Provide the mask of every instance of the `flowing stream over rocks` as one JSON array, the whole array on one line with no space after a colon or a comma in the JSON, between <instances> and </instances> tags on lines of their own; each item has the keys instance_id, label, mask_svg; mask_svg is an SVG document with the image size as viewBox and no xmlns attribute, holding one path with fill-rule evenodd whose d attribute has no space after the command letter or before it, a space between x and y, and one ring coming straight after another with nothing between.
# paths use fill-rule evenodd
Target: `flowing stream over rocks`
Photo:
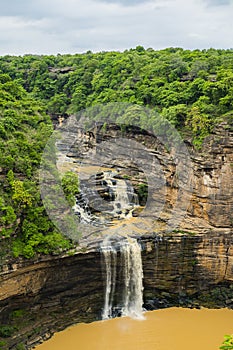
<instances>
[{"instance_id":1,"label":"flowing stream over rocks","mask_svg":"<svg viewBox=\"0 0 233 350\"><path fill-rule=\"evenodd\" d=\"M118 237L111 241L111 237L106 236L100 244L100 250L102 254L102 260L103 276L105 283L105 297L102 318L106 319L121 315L136 318L143 318L142 314L143 296L143 273L141 253L141 248L136 239L128 237ZM139 206L137 194L135 193L133 188L125 179L117 178L117 171L103 171L91 177L91 181L82 184L81 193L77 198L76 203L73 209L75 213L79 218L80 222L85 223L91 223L98 226L102 222L110 224L114 224L114 220L124 220L132 217L133 210ZM120 265L120 271L116 270Z\"/></svg>"},{"instance_id":2,"label":"flowing stream over rocks","mask_svg":"<svg viewBox=\"0 0 233 350\"><path fill-rule=\"evenodd\" d=\"M77 196L76 203L73 208L74 212L78 216L81 223L92 223L94 226L103 223L111 225L111 220L120 220L132 217L134 210L139 206L138 197L133 188L125 179L117 178L117 172L113 171L104 171L90 177L89 181L82 181L81 186L80 194Z\"/></svg>"}]
</instances>

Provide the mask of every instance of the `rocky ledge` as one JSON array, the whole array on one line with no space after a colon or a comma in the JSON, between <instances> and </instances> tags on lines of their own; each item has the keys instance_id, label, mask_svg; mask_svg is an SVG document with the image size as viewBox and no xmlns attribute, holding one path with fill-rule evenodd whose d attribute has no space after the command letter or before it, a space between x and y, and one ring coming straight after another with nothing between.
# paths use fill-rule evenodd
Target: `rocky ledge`
<instances>
[{"instance_id":1,"label":"rocky ledge","mask_svg":"<svg viewBox=\"0 0 233 350\"><path fill-rule=\"evenodd\" d=\"M54 333L72 324L80 322L89 322L100 319L104 304L104 292L106 280L104 273L103 258L99 249L94 252L78 253L73 256L51 257L41 261L36 261L32 264L9 265L1 275L1 289L0 300L1 315L0 326L2 349L17 349L18 344L24 344L25 348L29 349L49 337ZM232 237L225 234L218 234L211 237L204 235L193 235L182 233L174 233L167 236L153 236L140 239L142 250L144 297L144 305L147 310L171 306L206 307L228 307L233 308L233 258ZM116 286L120 286L122 281L117 281ZM121 269L121 265L116 268Z\"/></svg>"},{"instance_id":2,"label":"rocky ledge","mask_svg":"<svg viewBox=\"0 0 233 350\"><path fill-rule=\"evenodd\" d=\"M233 133L230 127L223 123L206 140L200 152L189 149L192 166L191 190L189 191L177 181L178 175L176 162L151 134L135 130L129 130L127 136L146 147L148 154L152 154L164 173L163 186L159 187L161 180L157 174L156 191L150 188L153 203L160 203L163 197L163 209L149 232L139 231L134 235L142 246L142 258L144 278L144 304L147 309L152 309L177 305L193 307L233 307L233 250L232 246L233 208L233 165ZM100 236L91 242L83 244L82 249L67 255L41 257L33 261L15 261L3 265L1 270L0 309L0 349L29 349L55 332L77 322L90 322L100 318L104 302L105 277L103 272L101 252L99 248ZM110 148L105 153L105 167L110 166L117 169L120 179L127 177L136 189L138 185L146 183L142 173L130 160L118 162L111 157L111 148L114 143L110 143ZM94 148L106 139L114 139L120 130L110 129L103 134L100 129L91 134L81 136L81 143L70 150L69 157L74 160L78 157L77 152ZM179 225L173 230L167 230L171 214L179 219ZM188 205L182 214L176 204L188 198ZM157 208L152 206L145 216L153 219ZM166 196L162 191L165 183ZM141 213L138 217L145 219Z\"/></svg>"}]
</instances>

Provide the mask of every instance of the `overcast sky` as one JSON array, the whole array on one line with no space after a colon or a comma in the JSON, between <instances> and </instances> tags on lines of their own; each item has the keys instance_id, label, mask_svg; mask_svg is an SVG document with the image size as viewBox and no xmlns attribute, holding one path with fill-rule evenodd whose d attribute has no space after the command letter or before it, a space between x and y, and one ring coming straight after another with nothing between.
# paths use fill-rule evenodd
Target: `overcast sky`
<instances>
[{"instance_id":1,"label":"overcast sky","mask_svg":"<svg viewBox=\"0 0 233 350\"><path fill-rule=\"evenodd\" d=\"M174 46L192 49L197 48L233 48L233 0L97 0L0 0L0 55L12 54L19 55L28 53L47 54L86 52L87 50L98 51L122 50L141 45L146 48L150 47L157 49Z\"/></svg>"}]
</instances>

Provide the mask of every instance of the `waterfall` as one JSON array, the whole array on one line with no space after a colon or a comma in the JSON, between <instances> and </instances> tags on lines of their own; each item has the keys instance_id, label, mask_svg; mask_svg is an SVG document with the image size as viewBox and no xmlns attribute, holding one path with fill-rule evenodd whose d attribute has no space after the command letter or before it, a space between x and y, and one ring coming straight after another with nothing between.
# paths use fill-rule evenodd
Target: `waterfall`
<instances>
[{"instance_id":1,"label":"waterfall","mask_svg":"<svg viewBox=\"0 0 233 350\"><path fill-rule=\"evenodd\" d=\"M132 217L132 214L135 208L138 207L138 197L133 188L125 179L116 178L117 173L112 171L105 171L98 174L96 178L90 177L89 181L82 181L80 185L80 192L76 197L76 202L73 208L74 213L78 216L81 223L90 223L96 226L99 226L104 223L111 225L111 221L115 219L124 219ZM101 197L100 193L104 193L105 197Z\"/></svg>"},{"instance_id":2,"label":"waterfall","mask_svg":"<svg viewBox=\"0 0 233 350\"><path fill-rule=\"evenodd\" d=\"M84 183L83 182L80 188L80 192L76 197L76 202L74 206L72 208L75 214L78 216L81 223L91 224L97 226L99 226L103 220L101 219L103 218L98 217L91 212L90 203L89 204L90 200L91 199L95 198L96 194L91 187L90 187Z\"/></svg>"},{"instance_id":3,"label":"waterfall","mask_svg":"<svg viewBox=\"0 0 233 350\"><path fill-rule=\"evenodd\" d=\"M123 218L132 217L132 212L135 207L138 206L138 198L134 191L133 187L128 184L126 180L122 179L114 178L118 174L111 171L103 172L102 184L108 186L110 198L113 204L113 209L112 213L119 218Z\"/></svg>"},{"instance_id":4,"label":"waterfall","mask_svg":"<svg viewBox=\"0 0 233 350\"><path fill-rule=\"evenodd\" d=\"M88 205L83 201L81 203L80 199L79 201L76 201L75 205L73 207L74 213L79 217L80 221L80 222L84 223L88 223L93 222L93 217L90 212Z\"/></svg>"},{"instance_id":5,"label":"waterfall","mask_svg":"<svg viewBox=\"0 0 233 350\"><path fill-rule=\"evenodd\" d=\"M133 318L142 318L143 292L143 284L142 282L143 278L143 274L141 254L141 248L136 239L132 239L129 241L123 242L121 248L122 261L123 265L124 279L123 304L122 313L125 316L129 316Z\"/></svg>"},{"instance_id":6,"label":"waterfall","mask_svg":"<svg viewBox=\"0 0 233 350\"><path fill-rule=\"evenodd\" d=\"M143 319L143 307L142 309L143 301L143 274L141 254L141 248L136 239L131 239L129 240L124 240L119 242L117 248L109 244L103 243L101 249L103 256L106 283L105 290L105 296L104 307L102 315L102 319L107 319L112 317L115 308L121 315L139 319ZM121 271L117 271L117 266L121 265ZM119 252L119 264L117 257L117 249ZM119 277L120 281L116 280L117 276ZM116 291L117 284L118 287Z\"/></svg>"},{"instance_id":7,"label":"waterfall","mask_svg":"<svg viewBox=\"0 0 233 350\"><path fill-rule=\"evenodd\" d=\"M112 308L115 289L116 279L116 269L117 255L117 251L112 247L104 243L101 248L105 267L106 275L105 299L104 308L102 315L102 319L107 319L112 317Z\"/></svg>"},{"instance_id":8,"label":"waterfall","mask_svg":"<svg viewBox=\"0 0 233 350\"><path fill-rule=\"evenodd\" d=\"M141 248L136 239L130 238L126 239L121 238L113 244L108 237L102 243L100 248L102 255L102 263L104 272L105 284L105 297L102 318L107 319L119 314L136 318L142 318L143 292L143 274L141 254ZM83 181L80 191L76 198L76 203L73 207L74 213L78 216L81 223L90 223L99 227L101 222L107 224L112 221L114 226L114 219L123 219L132 217L132 213L138 205L138 197L133 188L125 179L117 177L117 173L110 170L96 174L95 177L90 177L90 181Z\"/></svg>"}]
</instances>

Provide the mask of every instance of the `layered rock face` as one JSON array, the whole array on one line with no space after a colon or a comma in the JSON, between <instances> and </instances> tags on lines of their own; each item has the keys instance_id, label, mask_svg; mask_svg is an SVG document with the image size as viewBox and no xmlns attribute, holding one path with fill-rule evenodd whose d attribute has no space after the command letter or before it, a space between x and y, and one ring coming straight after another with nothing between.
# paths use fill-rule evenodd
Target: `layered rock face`
<instances>
[{"instance_id":1,"label":"layered rock face","mask_svg":"<svg viewBox=\"0 0 233 350\"><path fill-rule=\"evenodd\" d=\"M154 232L166 232L177 228L183 230L196 233L207 233L213 231L223 233L231 233L233 225L233 129L226 123L221 123L204 142L201 150L196 151L186 142L180 142L168 151L163 143L151 133L132 126L123 135L121 129L116 126L111 126L106 130L97 127L92 133L80 131L76 142L70 147L68 155L70 160L75 162L80 161L87 167L92 166L110 168L117 171L118 178L127 178L131 183L138 194L141 185L147 185L149 194L145 214L141 214L142 218L150 217Z\"/></svg>"},{"instance_id":2,"label":"layered rock face","mask_svg":"<svg viewBox=\"0 0 233 350\"><path fill-rule=\"evenodd\" d=\"M195 233L199 229L205 228L216 231L231 233L233 225L233 139L233 132L227 124L223 123L215 129L213 134L206 139L203 145L202 150L199 154L193 154L192 159L194 171L194 188L192 198L188 212L190 220L186 220L186 226L194 229Z\"/></svg>"},{"instance_id":3,"label":"layered rock face","mask_svg":"<svg viewBox=\"0 0 233 350\"><path fill-rule=\"evenodd\" d=\"M175 305L220 307L225 306L233 307L233 273L232 222L233 201L232 197L233 185L233 131L225 124L221 124L205 142L201 152L189 151L193 171L183 177L190 184L186 188L179 179L179 168L175 159L153 136L135 129L128 132L128 137L144 146L150 160L156 158L156 163L150 169L157 183L148 184L141 168L130 158L118 160L111 156L114 145L113 139L120 135L120 130L112 128L103 134L100 129L89 135L80 135L81 143L73 146L69 153L70 159L78 158L78 152L84 153L104 141L110 140L104 154L104 167L117 169L119 180L127 178L132 182L135 192L139 194L141 185L148 185L151 196L149 209L134 214L138 221L153 223L148 233L144 227L131 234L139 241L142 247L144 298L145 307L150 309ZM11 335L1 339L3 349L17 349L18 344L23 343L28 348L48 337L54 332L76 322L90 322L100 318L104 303L104 290L106 282L99 243L100 236L90 244L82 244L83 249L72 255L42 257L35 261L17 261L3 265L1 272L0 305L0 324L11 326ZM177 224L172 231L171 217L177 218ZM108 198L106 190L100 189L103 197ZM163 170L156 172L157 165ZM143 195L141 205L145 205ZM186 206L179 205L182 201Z\"/></svg>"},{"instance_id":4,"label":"layered rock face","mask_svg":"<svg viewBox=\"0 0 233 350\"><path fill-rule=\"evenodd\" d=\"M100 254L96 252L85 254L78 254L77 256L60 258L49 257L50 259L29 264L9 265L5 270L1 277L1 297L0 305L1 311L0 320L0 324L10 325L15 328L10 338L7 338L7 344L6 349L16 349L17 344L21 343L26 344L29 349L33 344L49 337L51 333L63 329L70 324L81 322L89 322L100 318L101 309L103 304L103 299L104 289L100 258Z\"/></svg>"},{"instance_id":5,"label":"layered rock face","mask_svg":"<svg viewBox=\"0 0 233 350\"><path fill-rule=\"evenodd\" d=\"M213 236L205 235L197 235L189 236L179 235L158 239L154 242L150 240L145 241L144 246L143 260L144 282L144 295L145 303L154 307L159 307L165 305L182 305L195 306L220 307L227 306L233 308L233 253L232 248L233 238L227 234L213 234Z\"/></svg>"},{"instance_id":6,"label":"layered rock face","mask_svg":"<svg viewBox=\"0 0 233 350\"><path fill-rule=\"evenodd\" d=\"M42 261L37 261L30 265L23 263L9 267L1 276L1 299L0 303L1 313L1 324L9 325L15 328L10 338L1 338L8 344L5 348L16 349L18 344L23 343L28 348L49 337L55 332L63 329L69 325L80 322L89 322L100 319L104 306L104 298L106 282L105 269L101 250L83 253L78 253L74 256L55 257ZM182 306L197 307L201 306L214 307L233 307L233 287L232 281L233 260L232 241L229 237L217 235L210 239L205 235L198 235L194 236L177 234L165 237L149 237L139 240L142 247L143 278L144 292L143 291L144 306L148 309L152 309L170 306ZM116 295L120 294L123 281L118 278L122 275L117 273L116 290ZM117 270L121 270L121 260L119 256Z\"/></svg>"}]
</instances>

